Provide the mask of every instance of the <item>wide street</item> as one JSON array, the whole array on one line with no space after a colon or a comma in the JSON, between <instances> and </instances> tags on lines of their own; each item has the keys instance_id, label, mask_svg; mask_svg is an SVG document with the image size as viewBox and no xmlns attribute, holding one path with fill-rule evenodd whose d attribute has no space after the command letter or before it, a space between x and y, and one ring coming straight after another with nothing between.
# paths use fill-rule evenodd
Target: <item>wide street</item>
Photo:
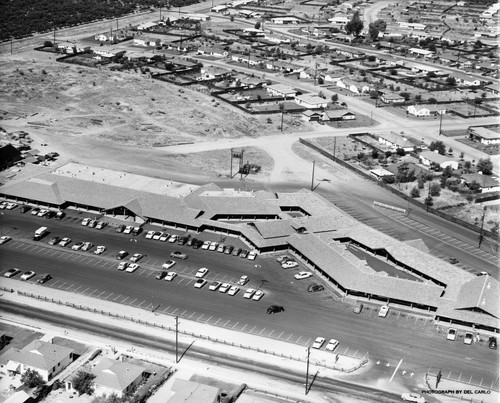
<instances>
[{"instance_id":1,"label":"wide street","mask_svg":"<svg viewBox=\"0 0 500 403\"><path fill-rule=\"evenodd\" d=\"M377 317L378 306L367 303L360 316L352 312L353 305L344 301L329 289L318 293L307 293L307 285L322 279L294 281L293 274L303 268L283 270L275 261L276 254L258 258L254 261L203 250L145 239L144 234L134 236L116 233L112 224L101 230L81 226L80 221L86 215L73 213L61 221L36 217L13 210L4 212L2 219L2 234L12 236L13 240L1 246L1 275L14 266L24 271L33 270L38 273L30 282L36 281L41 273L50 273L54 278L43 286L87 295L157 312L282 340L306 346L316 337L337 338L340 342L337 353L360 357L368 353L371 360L379 363L375 369L380 377L390 377L396 364L402 359L401 369L408 373L399 381L412 384L412 374L422 374L429 366L443 368L453 377L470 378L472 383L494 382L498 362L496 356L487 346L485 340L469 346L464 345L461 338L454 342L446 341L446 329L434 325L431 319L415 311L409 312L393 308L387 318ZM234 296L209 290L207 285L201 289L194 289L195 273L200 266L209 268L206 280L234 283L244 274L251 280ZM181 250L189 254L188 260L178 260L173 268L179 275L171 282L155 279L155 275L173 250ZM118 271L115 255L121 249L134 253L142 253L141 268L133 273ZM98 257L91 252L73 251L69 248L78 240L89 241L97 245L107 245L108 251ZM243 299L243 288L263 288L265 295L261 301ZM70 237L73 241L68 247L50 246L46 243L55 235ZM43 225L49 227L51 233L38 242L32 241L31 236L35 229ZM269 316L264 311L271 303L285 306L285 312ZM199 238L220 240L220 235L204 234ZM238 246L240 241L228 238L222 242Z\"/></svg>"}]
</instances>

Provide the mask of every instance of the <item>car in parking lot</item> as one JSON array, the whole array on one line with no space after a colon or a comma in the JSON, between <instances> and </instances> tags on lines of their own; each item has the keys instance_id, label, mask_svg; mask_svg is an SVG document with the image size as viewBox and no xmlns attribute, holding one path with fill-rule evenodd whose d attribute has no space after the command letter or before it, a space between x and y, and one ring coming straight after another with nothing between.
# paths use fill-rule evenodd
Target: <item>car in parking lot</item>
<instances>
[{"instance_id":1,"label":"car in parking lot","mask_svg":"<svg viewBox=\"0 0 500 403\"><path fill-rule=\"evenodd\" d=\"M178 239L178 235L174 234L168 239L169 244L170 243L176 243Z\"/></svg>"},{"instance_id":2,"label":"car in parking lot","mask_svg":"<svg viewBox=\"0 0 500 403\"><path fill-rule=\"evenodd\" d=\"M470 345L471 344L472 344L473 339L473 335L470 333L466 333L464 339L464 344Z\"/></svg>"},{"instance_id":3,"label":"car in parking lot","mask_svg":"<svg viewBox=\"0 0 500 403\"><path fill-rule=\"evenodd\" d=\"M53 236L55 237L52 237L48 243L48 244L53 246L54 245L58 244L61 240L61 238L57 236Z\"/></svg>"},{"instance_id":4,"label":"car in parking lot","mask_svg":"<svg viewBox=\"0 0 500 403\"><path fill-rule=\"evenodd\" d=\"M128 267L129 263L124 261L124 262L119 263L119 264L117 269L120 270L124 270Z\"/></svg>"},{"instance_id":5,"label":"car in parking lot","mask_svg":"<svg viewBox=\"0 0 500 403\"><path fill-rule=\"evenodd\" d=\"M19 212L23 214L27 212L31 209L29 206L24 205L20 207Z\"/></svg>"},{"instance_id":6,"label":"car in parking lot","mask_svg":"<svg viewBox=\"0 0 500 403\"><path fill-rule=\"evenodd\" d=\"M339 343L338 340L334 339L330 339L326 347L326 350L330 351L334 351L337 347Z\"/></svg>"},{"instance_id":7,"label":"car in parking lot","mask_svg":"<svg viewBox=\"0 0 500 403\"><path fill-rule=\"evenodd\" d=\"M1 202L0 205L0 209L6 209L7 203L8 202L3 201L5 202Z\"/></svg>"},{"instance_id":8,"label":"car in parking lot","mask_svg":"<svg viewBox=\"0 0 500 403\"><path fill-rule=\"evenodd\" d=\"M208 250L213 251L217 250L218 244L219 243L214 241L212 242L211 242L209 247Z\"/></svg>"},{"instance_id":9,"label":"car in parking lot","mask_svg":"<svg viewBox=\"0 0 500 403\"><path fill-rule=\"evenodd\" d=\"M217 249L218 254L219 253L223 253L225 250L225 246L224 244L220 244Z\"/></svg>"},{"instance_id":10,"label":"car in parking lot","mask_svg":"<svg viewBox=\"0 0 500 403\"><path fill-rule=\"evenodd\" d=\"M37 284L43 284L52 279L52 276L49 274L44 274L37 280Z\"/></svg>"},{"instance_id":11,"label":"car in parking lot","mask_svg":"<svg viewBox=\"0 0 500 403\"><path fill-rule=\"evenodd\" d=\"M155 233L155 231L148 231L145 236L146 239L152 239Z\"/></svg>"},{"instance_id":12,"label":"car in parking lot","mask_svg":"<svg viewBox=\"0 0 500 403\"><path fill-rule=\"evenodd\" d=\"M249 252L248 251L243 249L243 251L242 249L239 255L240 258L247 258Z\"/></svg>"},{"instance_id":13,"label":"car in parking lot","mask_svg":"<svg viewBox=\"0 0 500 403\"><path fill-rule=\"evenodd\" d=\"M47 214L49 210L45 209L40 209L37 215L39 217L45 217Z\"/></svg>"},{"instance_id":14,"label":"car in parking lot","mask_svg":"<svg viewBox=\"0 0 500 403\"><path fill-rule=\"evenodd\" d=\"M238 284L241 285L245 285L249 280L248 276L247 275L243 275L243 277L242 275L238 281Z\"/></svg>"},{"instance_id":15,"label":"car in parking lot","mask_svg":"<svg viewBox=\"0 0 500 403\"><path fill-rule=\"evenodd\" d=\"M496 350L497 348L497 339L494 337L489 337L488 346L491 350L492 349Z\"/></svg>"},{"instance_id":16,"label":"car in parking lot","mask_svg":"<svg viewBox=\"0 0 500 403\"><path fill-rule=\"evenodd\" d=\"M361 313L364 306L363 304L358 304L354 306L353 311L354 313L359 314Z\"/></svg>"},{"instance_id":17,"label":"car in parking lot","mask_svg":"<svg viewBox=\"0 0 500 403\"><path fill-rule=\"evenodd\" d=\"M124 232L125 228L126 230L126 226L122 224L119 224L116 228L116 230L114 230L118 233L120 233Z\"/></svg>"},{"instance_id":18,"label":"car in parking lot","mask_svg":"<svg viewBox=\"0 0 500 403\"><path fill-rule=\"evenodd\" d=\"M211 242L207 240L208 241L204 241L201 247L201 249L206 250L208 250L211 244Z\"/></svg>"},{"instance_id":19,"label":"car in parking lot","mask_svg":"<svg viewBox=\"0 0 500 403\"><path fill-rule=\"evenodd\" d=\"M310 292L319 292L324 290L324 286L320 284L312 284L308 286L307 291Z\"/></svg>"},{"instance_id":20,"label":"car in parking lot","mask_svg":"<svg viewBox=\"0 0 500 403\"><path fill-rule=\"evenodd\" d=\"M4 277L9 278L11 278L15 276L21 272L22 271L16 268L11 268L13 269L9 269L4 275Z\"/></svg>"},{"instance_id":21,"label":"car in parking lot","mask_svg":"<svg viewBox=\"0 0 500 403\"><path fill-rule=\"evenodd\" d=\"M159 231L155 231L157 232L154 232L152 239L155 240L159 240L161 237L163 233Z\"/></svg>"},{"instance_id":22,"label":"car in parking lot","mask_svg":"<svg viewBox=\"0 0 500 403\"><path fill-rule=\"evenodd\" d=\"M381 306L379 311L378 314L379 317L386 317L389 311L389 306L385 305L383 306Z\"/></svg>"},{"instance_id":23,"label":"car in parking lot","mask_svg":"<svg viewBox=\"0 0 500 403\"><path fill-rule=\"evenodd\" d=\"M17 204L13 202L8 202L10 203L7 203L6 209L8 210L12 210L16 208L17 206Z\"/></svg>"},{"instance_id":24,"label":"car in parking lot","mask_svg":"<svg viewBox=\"0 0 500 403\"><path fill-rule=\"evenodd\" d=\"M84 243L83 241L79 241L77 242L73 245L71 249L77 251L81 249L83 247Z\"/></svg>"},{"instance_id":25,"label":"car in parking lot","mask_svg":"<svg viewBox=\"0 0 500 403\"><path fill-rule=\"evenodd\" d=\"M85 218L81 221L81 225L83 226L87 226L90 223L91 219L92 218Z\"/></svg>"},{"instance_id":26,"label":"car in parking lot","mask_svg":"<svg viewBox=\"0 0 500 403\"><path fill-rule=\"evenodd\" d=\"M225 248L224 253L229 255L230 254L231 254L234 248L235 247L231 245L227 245Z\"/></svg>"},{"instance_id":27,"label":"car in parking lot","mask_svg":"<svg viewBox=\"0 0 500 403\"><path fill-rule=\"evenodd\" d=\"M172 281L177 275L177 273L172 271L168 272L165 278L166 281Z\"/></svg>"},{"instance_id":28,"label":"car in parking lot","mask_svg":"<svg viewBox=\"0 0 500 403\"><path fill-rule=\"evenodd\" d=\"M67 237L63 237L65 238L62 238L58 245L64 247L68 245L71 241L71 239Z\"/></svg>"},{"instance_id":29,"label":"car in parking lot","mask_svg":"<svg viewBox=\"0 0 500 403\"><path fill-rule=\"evenodd\" d=\"M2 245L6 243L12 239L10 236L7 236L5 235L0 237L0 245Z\"/></svg>"},{"instance_id":30,"label":"car in parking lot","mask_svg":"<svg viewBox=\"0 0 500 403\"><path fill-rule=\"evenodd\" d=\"M312 346L312 347L316 349L320 349L324 343L325 342L325 338L323 337L317 337L314 342Z\"/></svg>"},{"instance_id":31,"label":"car in parking lot","mask_svg":"<svg viewBox=\"0 0 500 403\"><path fill-rule=\"evenodd\" d=\"M140 267L139 264L135 263L131 263L133 264L129 264L127 268L124 270L129 273L133 273L135 271Z\"/></svg>"},{"instance_id":32,"label":"car in parking lot","mask_svg":"<svg viewBox=\"0 0 500 403\"><path fill-rule=\"evenodd\" d=\"M454 341L456 338L457 334L457 330L453 328L450 328L448 331L447 336L447 340Z\"/></svg>"},{"instance_id":33,"label":"car in parking lot","mask_svg":"<svg viewBox=\"0 0 500 403\"><path fill-rule=\"evenodd\" d=\"M294 275L294 278L298 280L305 279L311 277L313 274L310 272L302 271Z\"/></svg>"},{"instance_id":34,"label":"car in parking lot","mask_svg":"<svg viewBox=\"0 0 500 403\"><path fill-rule=\"evenodd\" d=\"M117 260L121 260L127 256L128 256L128 252L123 250L117 253L116 258Z\"/></svg>"},{"instance_id":35,"label":"car in parking lot","mask_svg":"<svg viewBox=\"0 0 500 403\"><path fill-rule=\"evenodd\" d=\"M131 234L134 228L132 228L134 227L129 225L125 227L123 231L124 234Z\"/></svg>"},{"instance_id":36,"label":"car in parking lot","mask_svg":"<svg viewBox=\"0 0 500 403\"><path fill-rule=\"evenodd\" d=\"M290 259L289 256L285 255L281 255L276 258L276 261L281 264L282 263Z\"/></svg>"},{"instance_id":37,"label":"car in parking lot","mask_svg":"<svg viewBox=\"0 0 500 403\"><path fill-rule=\"evenodd\" d=\"M132 229L132 235L137 236L142 232L142 228L139 226L137 226Z\"/></svg>"},{"instance_id":38,"label":"car in parking lot","mask_svg":"<svg viewBox=\"0 0 500 403\"><path fill-rule=\"evenodd\" d=\"M155 279L160 280L161 280L166 277L166 276L168 273L167 271L163 271L156 274Z\"/></svg>"},{"instance_id":39,"label":"car in parking lot","mask_svg":"<svg viewBox=\"0 0 500 403\"><path fill-rule=\"evenodd\" d=\"M166 270L170 269L172 267L176 264L176 262L172 260L170 260L166 261L166 262L162 264L162 268Z\"/></svg>"},{"instance_id":40,"label":"car in parking lot","mask_svg":"<svg viewBox=\"0 0 500 403\"><path fill-rule=\"evenodd\" d=\"M425 398L420 395L416 393L404 393L401 395L401 399L404 401L406 401L416 403L426 403L426 402Z\"/></svg>"},{"instance_id":41,"label":"car in parking lot","mask_svg":"<svg viewBox=\"0 0 500 403\"><path fill-rule=\"evenodd\" d=\"M180 245L185 245L188 241L190 237L189 235L185 236L180 236L178 239L177 244Z\"/></svg>"},{"instance_id":42,"label":"car in parking lot","mask_svg":"<svg viewBox=\"0 0 500 403\"><path fill-rule=\"evenodd\" d=\"M238 293L240 288L237 286L233 285L233 287L232 285L228 291L228 295L232 295L233 296Z\"/></svg>"},{"instance_id":43,"label":"car in parking lot","mask_svg":"<svg viewBox=\"0 0 500 403\"><path fill-rule=\"evenodd\" d=\"M187 259L188 255L180 251L172 251L174 252L170 253L170 257L174 258L183 259L181 260Z\"/></svg>"},{"instance_id":44,"label":"car in parking lot","mask_svg":"<svg viewBox=\"0 0 500 403\"><path fill-rule=\"evenodd\" d=\"M252 300L258 301L264 296L264 292L261 290L257 290L254 295L253 294Z\"/></svg>"},{"instance_id":45,"label":"car in parking lot","mask_svg":"<svg viewBox=\"0 0 500 403\"><path fill-rule=\"evenodd\" d=\"M247 299L251 299L254 294L255 294L256 290L251 288L250 288L246 290L243 296L243 298Z\"/></svg>"},{"instance_id":46,"label":"car in parking lot","mask_svg":"<svg viewBox=\"0 0 500 403\"><path fill-rule=\"evenodd\" d=\"M193 249L198 249L204 245L204 242L198 239L193 239L191 243Z\"/></svg>"},{"instance_id":47,"label":"car in parking lot","mask_svg":"<svg viewBox=\"0 0 500 403\"><path fill-rule=\"evenodd\" d=\"M94 254L99 255L103 253L106 249L106 247L102 245L98 246L97 245L96 251L95 249Z\"/></svg>"},{"instance_id":48,"label":"car in parking lot","mask_svg":"<svg viewBox=\"0 0 500 403\"><path fill-rule=\"evenodd\" d=\"M141 258L142 260L143 255L139 253L135 253L129 260L133 263L135 263L139 261Z\"/></svg>"},{"instance_id":49,"label":"car in parking lot","mask_svg":"<svg viewBox=\"0 0 500 403\"><path fill-rule=\"evenodd\" d=\"M233 250L232 255L235 256L239 256L240 252L241 254L242 249L241 248L237 248Z\"/></svg>"},{"instance_id":50,"label":"car in parking lot","mask_svg":"<svg viewBox=\"0 0 500 403\"><path fill-rule=\"evenodd\" d=\"M66 213L62 211L57 211L55 215L55 219L62 220L66 215Z\"/></svg>"},{"instance_id":51,"label":"car in parking lot","mask_svg":"<svg viewBox=\"0 0 500 403\"><path fill-rule=\"evenodd\" d=\"M50 219L56 216L56 212L50 210L49 209L45 215L45 218Z\"/></svg>"},{"instance_id":52,"label":"car in parking lot","mask_svg":"<svg viewBox=\"0 0 500 403\"><path fill-rule=\"evenodd\" d=\"M275 305L271 305L271 306L267 308L266 312L268 313L266 314L272 314L282 312L284 311L284 307L283 306Z\"/></svg>"},{"instance_id":53,"label":"car in parking lot","mask_svg":"<svg viewBox=\"0 0 500 403\"><path fill-rule=\"evenodd\" d=\"M300 265L295 261L290 260L283 262L281 265L283 269L286 269L298 267Z\"/></svg>"},{"instance_id":54,"label":"car in parking lot","mask_svg":"<svg viewBox=\"0 0 500 403\"><path fill-rule=\"evenodd\" d=\"M91 219L88 224L88 227L93 228L95 228L97 224L97 220L93 219Z\"/></svg>"},{"instance_id":55,"label":"car in parking lot","mask_svg":"<svg viewBox=\"0 0 500 403\"><path fill-rule=\"evenodd\" d=\"M166 232L163 232L159 238L159 241L164 242L166 242L170 236L171 235Z\"/></svg>"},{"instance_id":56,"label":"car in parking lot","mask_svg":"<svg viewBox=\"0 0 500 403\"><path fill-rule=\"evenodd\" d=\"M208 281L203 279L199 279L195 282L194 287L197 288L202 288L207 282Z\"/></svg>"},{"instance_id":57,"label":"car in parking lot","mask_svg":"<svg viewBox=\"0 0 500 403\"><path fill-rule=\"evenodd\" d=\"M247 259L250 260L255 260L257 256L257 253L255 251L251 251L247 256Z\"/></svg>"},{"instance_id":58,"label":"car in parking lot","mask_svg":"<svg viewBox=\"0 0 500 403\"><path fill-rule=\"evenodd\" d=\"M232 286L228 283L222 283L219 288L219 292L224 293L226 293L229 289Z\"/></svg>"},{"instance_id":59,"label":"car in parking lot","mask_svg":"<svg viewBox=\"0 0 500 403\"><path fill-rule=\"evenodd\" d=\"M37 216L40 211L40 208L36 207L31 210L31 215L36 216Z\"/></svg>"},{"instance_id":60,"label":"car in parking lot","mask_svg":"<svg viewBox=\"0 0 500 403\"><path fill-rule=\"evenodd\" d=\"M200 268L195 275L197 278L201 278L205 276L208 272L209 270L206 268Z\"/></svg>"},{"instance_id":61,"label":"car in parking lot","mask_svg":"<svg viewBox=\"0 0 500 403\"><path fill-rule=\"evenodd\" d=\"M84 242L84 243L81 249L84 251L88 251L93 247L93 243L89 242Z\"/></svg>"},{"instance_id":62,"label":"car in parking lot","mask_svg":"<svg viewBox=\"0 0 500 403\"><path fill-rule=\"evenodd\" d=\"M106 222L102 221L98 221L96 226L97 227L95 228L100 230L104 228L107 224Z\"/></svg>"},{"instance_id":63,"label":"car in parking lot","mask_svg":"<svg viewBox=\"0 0 500 403\"><path fill-rule=\"evenodd\" d=\"M218 281L214 281L210 284L209 289L210 290L215 291L220 287L222 283Z\"/></svg>"},{"instance_id":64,"label":"car in parking lot","mask_svg":"<svg viewBox=\"0 0 500 403\"><path fill-rule=\"evenodd\" d=\"M21 280L26 281L30 279L36 275L37 274L33 271L27 271L21 275Z\"/></svg>"}]
</instances>

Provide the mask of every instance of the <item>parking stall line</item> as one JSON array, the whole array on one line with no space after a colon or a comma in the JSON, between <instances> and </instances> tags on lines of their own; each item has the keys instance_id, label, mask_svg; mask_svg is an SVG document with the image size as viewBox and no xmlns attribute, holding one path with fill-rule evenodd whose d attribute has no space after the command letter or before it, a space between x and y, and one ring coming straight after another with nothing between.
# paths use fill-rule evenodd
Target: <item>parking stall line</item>
<instances>
[{"instance_id":1,"label":"parking stall line","mask_svg":"<svg viewBox=\"0 0 500 403\"><path fill-rule=\"evenodd\" d=\"M121 303L125 303L126 300L130 298L128 297L124 297L126 298L122 300Z\"/></svg>"},{"instance_id":2,"label":"parking stall line","mask_svg":"<svg viewBox=\"0 0 500 403\"><path fill-rule=\"evenodd\" d=\"M232 330L233 329L239 324L239 320L237 323L236 321L236 324L232 326Z\"/></svg>"},{"instance_id":3,"label":"parking stall line","mask_svg":"<svg viewBox=\"0 0 500 403\"><path fill-rule=\"evenodd\" d=\"M187 311L186 309L184 312L179 315L179 316L183 316Z\"/></svg>"},{"instance_id":4,"label":"parking stall line","mask_svg":"<svg viewBox=\"0 0 500 403\"><path fill-rule=\"evenodd\" d=\"M67 283L68 282L65 282L58 287L59 289Z\"/></svg>"},{"instance_id":5,"label":"parking stall line","mask_svg":"<svg viewBox=\"0 0 500 403\"><path fill-rule=\"evenodd\" d=\"M83 294L91 287L87 287L87 288L79 293Z\"/></svg>"},{"instance_id":6,"label":"parking stall line","mask_svg":"<svg viewBox=\"0 0 500 403\"><path fill-rule=\"evenodd\" d=\"M100 294L96 297L100 298L103 293L104 295L105 291L102 291L101 294Z\"/></svg>"},{"instance_id":7,"label":"parking stall line","mask_svg":"<svg viewBox=\"0 0 500 403\"><path fill-rule=\"evenodd\" d=\"M271 337L274 332L274 330L272 330L270 334L269 333L268 337Z\"/></svg>"},{"instance_id":8,"label":"parking stall line","mask_svg":"<svg viewBox=\"0 0 500 403\"><path fill-rule=\"evenodd\" d=\"M220 320L222 318L220 318L213 324L216 325L217 325L217 324Z\"/></svg>"},{"instance_id":9,"label":"parking stall line","mask_svg":"<svg viewBox=\"0 0 500 403\"><path fill-rule=\"evenodd\" d=\"M213 315L209 317L206 321L207 324L211 319L212 319Z\"/></svg>"},{"instance_id":10,"label":"parking stall line","mask_svg":"<svg viewBox=\"0 0 500 403\"><path fill-rule=\"evenodd\" d=\"M299 337L296 342L298 345L300 341L300 340L302 337L303 336L299 336Z\"/></svg>"},{"instance_id":11,"label":"parking stall line","mask_svg":"<svg viewBox=\"0 0 500 403\"><path fill-rule=\"evenodd\" d=\"M279 339L281 339L281 337L284 332L283 331L279 334L280 335L276 337Z\"/></svg>"},{"instance_id":12,"label":"parking stall line","mask_svg":"<svg viewBox=\"0 0 500 403\"><path fill-rule=\"evenodd\" d=\"M61 281L57 280L55 282L50 285L53 287Z\"/></svg>"},{"instance_id":13,"label":"parking stall line","mask_svg":"<svg viewBox=\"0 0 500 403\"><path fill-rule=\"evenodd\" d=\"M73 292L77 292L82 286L80 286L74 290L73 291Z\"/></svg>"},{"instance_id":14,"label":"parking stall line","mask_svg":"<svg viewBox=\"0 0 500 403\"><path fill-rule=\"evenodd\" d=\"M239 331L244 331L245 329L248 325L249 324L245 324L241 330Z\"/></svg>"},{"instance_id":15,"label":"parking stall line","mask_svg":"<svg viewBox=\"0 0 500 403\"><path fill-rule=\"evenodd\" d=\"M200 319L205 315L203 314L196 319L198 321L202 320Z\"/></svg>"},{"instance_id":16,"label":"parking stall line","mask_svg":"<svg viewBox=\"0 0 500 403\"><path fill-rule=\"evenodd\" d=\"M114 293L110 293L109 295L104 298L105 299L107 300L109 298L113 295L114 295Z\"/></svg>"},{"instance_id":17,"label":"parking stall line","mask_svg":"<svg viewBox=\"0 0 500 403\"><path fill-rule=\"evenodd\" d=\"M189 319L197 312L193 312L188 318Z\"/></svg>"},{"instance_id":18,"label":"parking stall line","mask_svg":"<svg viewBox=\"0 0 500 403\"><path fill-rule=\"evenodd\" d=\"M168 313L168 308L166 308L161 311L161 312L169 314Z\"/></svg>"},{"instance_id":19,"label":"parking stall line","mask_svg":"<svg viewBox=\"0 0 500 403\"><path fill-rule=\"evenodd\" d=\"M289 340L293 335L293 333L289 334L291 335L285 340L288 341L289 341Z\"/></svg>"},{"instance_id":20,"label":"parking stall line","mask_svg":"<svg viewBox=\"0 0 500 403\"><path fill-rule=\"evenodd\" d=\"M172 315L176 313L174 312L177 312L179 308L177 308L171 313Z\"/></svg>"},{"instance_id":21,"label":"parking stall line","mask_svg":"<svg viewBox=\"0 0 500 403\"><path fill-rule=\"evenodd\" d=\"M52 249L44 249L46 250L42 250L39 254L44 254L42 255L48 254L53 252Z\"/></svg>"},{"instance_id":22,"label":"parking stall line","mask_svg":"<svg viewBox=\"0 0 500 403\"><path fill-rule=\"evenodd\" d=\"M112 300L115 301L122 296L120 295L117 296L117 297ZM122 302L123 302L123 301L122 300Z\"/></svg>"},{"instance_id":23,"label":"parking stall line","mask_svg":"<svg viewBox=\"0 0 500 403\"><path fill-rule=\"evenodd\" d=\"M147 302L143 300L138 306L139 307L143 306L141 305L144 304L144 302Z\"/></svg>"},{"instance_id":24,"label":"parking stall line","mask_svg":"<svg viewBox=\"0 0 500 403\"><path fill-rule=\"evenodd\" d=\"M179 281L178 282L179 284L183 282L185 279L184 277L180 277Z\"/></svg>"},{"instance_id":25,"label":"parking stall line","mask_svg":"<svg viewBox=\"0 0 500 403\"><path fill-rule=\"evenodd\" d=\"M131 306L137 299L136 297L134 300L129 303Z\"/></svg>"},{"instance_id":26,"label":"parking stall line","mask_svg":"<svg viewBox=\"0 0 500 403\"><path fill-rule=\"evenodd\" d=\"M256 324L249 332L249 333L253 333L254 329L255 331L256 326Z\"/></svg>"}]
</instances>

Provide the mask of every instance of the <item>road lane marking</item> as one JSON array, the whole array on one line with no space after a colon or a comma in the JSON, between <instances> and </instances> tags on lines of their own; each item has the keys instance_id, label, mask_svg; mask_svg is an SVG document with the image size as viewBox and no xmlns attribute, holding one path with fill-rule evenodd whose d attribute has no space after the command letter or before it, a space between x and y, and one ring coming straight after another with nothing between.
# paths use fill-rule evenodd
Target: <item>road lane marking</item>
<instances>
[{"instance_id":1,"label":"road lane marking","mask_svg":"<svg viewBox=\"0 0 500 403\"><path fill-rule=\"evenodd\" d=\"M390 382L392 381L395 375L401 364L403 360L404 359L401 359L395 369L389 381Z\"/></svg>"}]
</instances>

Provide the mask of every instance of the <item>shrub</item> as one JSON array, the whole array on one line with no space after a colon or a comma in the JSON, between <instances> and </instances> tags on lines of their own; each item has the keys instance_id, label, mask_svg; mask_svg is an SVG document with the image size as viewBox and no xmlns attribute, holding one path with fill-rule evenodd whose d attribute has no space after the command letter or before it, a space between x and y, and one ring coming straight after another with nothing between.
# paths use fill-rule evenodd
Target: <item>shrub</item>
<instances>
[{"instance_id":1,"label":"shrub","mask_svg":"<svg viewBox=\"0 0 500 403\"><path fill-rule=\"evenodd\" d=\"M420 196L420 192L418 188L417 187L413 187L411 191L410 195L412 198L416 198Z\"/></svg>"}]
</instances>

